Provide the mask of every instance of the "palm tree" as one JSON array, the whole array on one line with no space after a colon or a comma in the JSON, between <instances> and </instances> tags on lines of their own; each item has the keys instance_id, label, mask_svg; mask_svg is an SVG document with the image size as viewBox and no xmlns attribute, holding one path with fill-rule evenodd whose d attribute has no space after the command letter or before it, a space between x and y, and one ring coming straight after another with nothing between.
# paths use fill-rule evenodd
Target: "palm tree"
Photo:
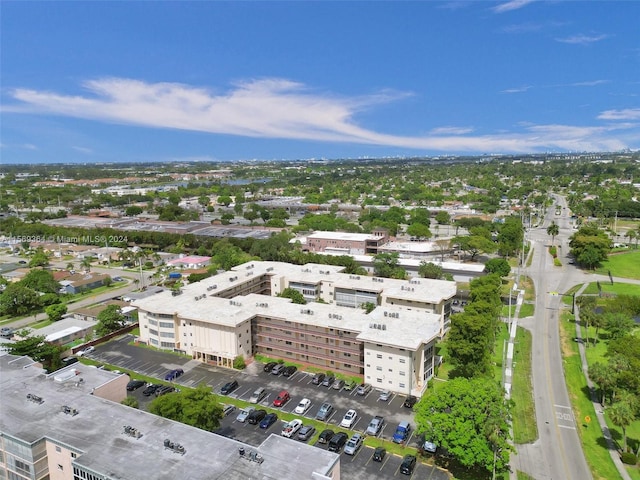
<instances>
[{"instance_id":1,"label":"palm tree","mask_svg":"<svg viewBox=\"0 0 640 480\"><path fill-rule=\"evenodd\" d=\"M628 395L626 395L620 399L611 407L607 410L609 417L614 424L622 429L623 437L623 452L626 452L627 448L627 443L626 428L635 420L634 409L632 408L631 401L628 397Z\"/></svg>"},{"instance_id":2,"label":"palm tree","mask_svg":"<svg viewBox=\"0 0 640 480\"><path fill-rule=\"evenodd\" d=\"M625 236L628 237L629 241L629 244L631 244L635 238L636 240L636 249L637 247L637 235L636 231L632 230L628 230L630 231L627 231Z\"/></svg>"},{"instance_id":3,"label":"palm tree","mask_svg":"<svg viewBox=\"0 0 640 480\"><path fill-rule=\"evenodd\" d=\"M75 266L73 262L69 262L66 266L66 269L70 271L73 270L75 270Z\"/></svg>"},{"instance_id":4,"label":"palm tree","mask_svg":"<svg viewBox=\"0 0 640 480\"><path fill-rule=\"evenodd\" d=\"M90 271L91 269L91 267L92 257L84 257L81 263L81 265L85 270Z\"/></svg>"},{"instance_id":5,"label":"palm tree","mask_svg":"<svg viewBox=\"0 0 640 480\"><path fill-rule=\"evenodd\" d=\"M547 234L551 236L552 236L552 245L554 244L554 240L555 236L557 236L559 232L559 227L554 221L547 229Z\"/></svg>"}]
</instances>

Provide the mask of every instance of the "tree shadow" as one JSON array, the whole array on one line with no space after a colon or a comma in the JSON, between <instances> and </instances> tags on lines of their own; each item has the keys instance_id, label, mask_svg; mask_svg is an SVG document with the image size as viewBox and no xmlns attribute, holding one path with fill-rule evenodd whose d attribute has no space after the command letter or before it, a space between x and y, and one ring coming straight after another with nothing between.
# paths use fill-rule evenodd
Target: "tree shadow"
<instances>
[{"instance_id":1,"label":"tree shadow","mask_svg":"<svg viewBox=\"0 0 640 480\"><path fill-rule=\"evenodd\" d=\"M453 458L446 456L436 455L434 460L436 465L450 472L456 480L490 480L492 477L492 473L482 468L468 468L462 465Z\"/></svg>"}]
</instances>

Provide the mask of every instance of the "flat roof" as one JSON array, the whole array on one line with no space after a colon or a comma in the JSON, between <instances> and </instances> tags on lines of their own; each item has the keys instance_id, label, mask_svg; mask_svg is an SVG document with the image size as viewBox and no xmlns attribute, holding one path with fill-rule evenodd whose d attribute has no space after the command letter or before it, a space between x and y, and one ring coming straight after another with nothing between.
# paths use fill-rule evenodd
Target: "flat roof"
<instances>
[{"instance_id":1,"label":"flat roof","mask_svg":"<svg viewBox=\"0 0 640 480\"><path fill-rule=\"evenodd\" d=\"M30 363L24 358L6 354L0 356L0 431L4 434L32 443L45 437L77 452L75 463L113 479L142 480L173 480L178 478L203 479L223 478L227 480L302 479L321 478L339 465L340 455L273 434L256 448L219 435L163 418L92 395L92 389L116 378L116 374L77 363L48 376L35 366L24 368ZM252 462L239 455L239 447L244 447L247 455L256 450L265 460L261 463ZM165 438L182 445L186 452L182 455L164 447ZM124 434L124 425L132 426L142 434L139 439ZM77 415L66 414L60 409L65 405L77 410ZM44 400L41 404L27 399L26 394L36 395ZM63 379L68 371L78 372L65 381L54 380L56 376Z\"/></svg>"},{"instance_id":2,"label":"flat roof","mask_svg":"<svg viewBox=\"0 0 640 480\"><path fill-rule=\"evenodd\" d=\"M362 241L374 239L380 239L380 236L376 236L372 234L361 233L339 232L323 231L321 232L317 232L307 235L307 239L327 239L331 240L354 241Z\"/></svg>"}]
</instances>

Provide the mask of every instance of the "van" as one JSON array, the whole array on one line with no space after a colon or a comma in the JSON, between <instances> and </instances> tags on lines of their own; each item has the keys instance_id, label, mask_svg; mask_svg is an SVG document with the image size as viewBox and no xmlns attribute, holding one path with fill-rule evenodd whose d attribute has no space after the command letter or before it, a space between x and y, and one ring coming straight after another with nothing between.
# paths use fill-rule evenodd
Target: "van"
<instances>
[{"instance_id":1,"label":"van","mask_svg":"<svg viewBox=\"0 0 640 480\"><path fill-rule=\"evenodd\" d=\"M398 426L393 436L393 442L401 444L405 442L409 436L411 429L409 422L403 421Z\"/></svg>"},{"instance_id":2,"label":"van","mask_svg":"<svg viewBox=\"0 0 640 480\"><path fill-rule=\"evenodd\" d=\"M265 388L260 387L253 393L249 400L250 403L254 403L254 404L258 403L266 396L266 392Z\"/></svg>"},{"instance_id":3,"label":"van","mask_svg":"<svg viewBox=\"0 0 640 480\"><path fill-rule=\"evenodd\" d=\"M329 442L328 447L328 451L333 452L339 452L345 444L347 442L348 436L345 432L338 432L333 436Z\"/></svg>"}]
</instances>

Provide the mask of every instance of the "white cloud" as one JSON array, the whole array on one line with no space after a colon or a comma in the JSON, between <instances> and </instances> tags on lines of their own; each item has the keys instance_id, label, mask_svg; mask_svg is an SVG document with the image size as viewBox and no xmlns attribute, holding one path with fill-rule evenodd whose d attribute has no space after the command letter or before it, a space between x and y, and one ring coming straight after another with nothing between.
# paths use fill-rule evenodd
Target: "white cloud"
<instances>
[{"instance_id":1,"label":"white cloud","mask_svg":"<svg viewBox=\"0 0 640 480\"><path fill-rule=\"evenodd\" d=\"M606 39L609 35L604 34L594 35L590 35L579 34L563 38L556 38L556 41L571 44L586 45Z\"/></svg>"},{"instance_id":2,"label":"white cloud","mask_svg":"<svg viewBox=\"0 0 640 480\"><path fill-rule=\"evenodd\" d=\"M614 110L607 110L601 113L597 118L603 120L640 120L640 108L628 108L630 109Z\"/></svg>"},{"instance_id":3,"label":"white cloud","mask_svg":"<svg viewBox=\"0 0 640 480\"><path fill-rule=\"evenodd\" d=\"M531 152L549 150L613 150L635 146L640 142L638 131L632 129L625 140L620 140L616 131L627 127L619 125L603 127L541 126L530 125L520 126L518 133L508 132L470 136L472 128L444 126L436 128L424 136L397 136L369 130L357 124L355 117L360 112L380 104L407 98L408 93L385 91L366 96L345 97L314 91L302 84L283 79L265 79L239 83L227 92L215 93L207 89L174 83L152 83L122 78L109 78L90 81L85 84L88 94L74 96L22 88L14 91L12 96L21 103L1 107L6 112L60 115L98 121L155 128L174 129L261 138L271 138L364 144L428 151L463 152ZM509 91L526 91L528 86Z\"/></svg>"},{"instance_id":4,"label":"white cloud","mask_svg":"<svg viewBox=\"0 0 640 480\"><path fill-rule=\"evenodd\" d=\"M609 83L609 80L596 80L594 81L589 81L575 82L570 84L562 85L558 85L561 86L580 87L585 86L587 87L596 86Z\"/></svg>"},{"instance_id":5,"label":"white cloud","mask_svg":"<svg viewBox=\"0 0 640 480\"><path fill-rule=\"evenodd\" d=\"M502 13L514 10L519 9L533 2L535 0L511 0L504 3L502 3L492 8L494 13Z\"/></svg>"},{"instance_id":6,"label":"white cloud","mask_svg":"<svg viewBox=\"0 0 640 480\"><path fill-rule=\"evenodd\" d=\"M520 93L525 92L532 88L532 86L523 86L521 87L517 87L503 90L499 93L509 93L507 94L516 93Z\"/></svg>"},{"instance_id":7,"label":"white cloud","mask_svg":"<svg viewBox=\"0 0 640 480\"><path fill-rule=\"evenodd\" d=\"M81 153L88 154L92 154L93 152L93 150L92 149L80 146L72 146L71 148Z\"/></svg>"},{"instance_id":8,"label":"white cloud","mask_svg":"<svg viewBox=\"0 0 640 480\"><path fill-rule=\"evenodd\" d=\"M31 150L38 150L38 148L36 145L28 143L24 144L19 145L19 147L24 149Z\"/></svg>"},{"instance_id":9,"label":"white cloud","mask_svg":"<svg viewBox=\"0 0 640 480\"><path fill-rule=\"evenodd\" d=\"M429 133L432 135L462 135L473 132L475 130L470 127L462 127L447 126L443 127L433 128Z\"/></svg>"}]
</instances>

